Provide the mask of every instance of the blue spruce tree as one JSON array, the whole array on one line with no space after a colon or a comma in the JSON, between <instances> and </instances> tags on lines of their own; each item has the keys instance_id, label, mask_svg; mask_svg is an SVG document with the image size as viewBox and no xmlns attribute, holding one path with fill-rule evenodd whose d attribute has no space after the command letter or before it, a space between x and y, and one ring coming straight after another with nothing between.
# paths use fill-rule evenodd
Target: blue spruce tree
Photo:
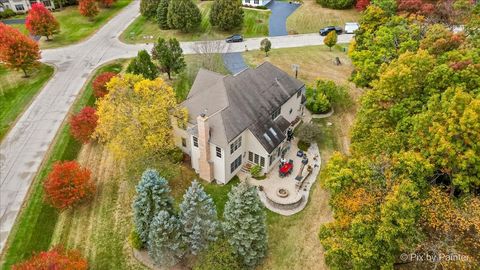
<instances>
[{"instance_id":1,"label":"blue spruce tree","mask_svg":"<svg viewBox=\"0 0 480 270\"><path fill-rule=\"evenodd\" d=\"M215 205L210 196L206 193L201 185L195 180L185 193L180 208L179 218L183 231L183 240L186 244L190 253L196 255L207 247L209 243L217 240L220 225L218 219Z\"/></svg>"},{"instance_id":2,"label":"blue spruce tree","mask_svg":"<svg viewBox=\"0 0 480 270\"><path fill-rule=\"evenodd\" d=\"M156 170L145 170L140 181L136 187L137 195L133 203L134 219L135 229L139 236L141 241L145 244L148 240L150 228L153 219L161 210L166 211L169 213L173 213L173 200L170 194L170 189L167 180L160 176Z\"/></svg>"},{"instance_id":3,"label":"blue spruce tree","mask_svg":"<svg viewBox=\"0 0 480 270\"><path fill-rule=\"evenodd\" d=\"M182 241L181 228L181 224L176 216L162 210L153 218L150 229L148 244L149 255L154 261L157 264L165 266L173 266L184 256L184 245Z\"/></svg>"},{"instance_id":4,"label":"blue spruce tree","mask_svg":"<svg viewBox=\"0 0 480 270\"><path fill-rule=\"evenodd\" d=\"M264 208L259 198L255 187L250 186L246 183L241 183L232 189L228 195L228 200L225 206L223 227L225 235L235 252L241 259L244 265L248 268L254 268L265 257L267 249L267 242L266 219Z\"/></svg>"}]
</instances>

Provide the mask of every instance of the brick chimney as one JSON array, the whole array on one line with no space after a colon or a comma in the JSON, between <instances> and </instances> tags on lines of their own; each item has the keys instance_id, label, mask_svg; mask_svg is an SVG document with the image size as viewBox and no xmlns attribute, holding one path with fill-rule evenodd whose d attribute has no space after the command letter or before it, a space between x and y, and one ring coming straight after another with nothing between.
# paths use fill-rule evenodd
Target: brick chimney
<instances>
[{"instance_id":1,"label":"brick chimney","mask_svg":"<svg viewBox=\"0 0 480 270\"><path fill-rule=\"evenodd\" d=\"M210 141L210 130L208 122L208 118L205 114L201 114L201 115L197 117L198 137L198 146L200 154L199 161L199 174L201 178L211 183L214 179L213 174L213 165L211 161L209 139Z\"/></svg>"}]
</instances>

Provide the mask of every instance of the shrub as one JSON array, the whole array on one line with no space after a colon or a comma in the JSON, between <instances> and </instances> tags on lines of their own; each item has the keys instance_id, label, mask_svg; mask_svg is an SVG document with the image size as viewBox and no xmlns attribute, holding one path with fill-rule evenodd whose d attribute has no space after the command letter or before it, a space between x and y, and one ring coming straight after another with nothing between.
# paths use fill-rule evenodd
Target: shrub
<instances>
[{"instance_id":1,"label":"shrub","mask_svg":"<svg viewBox=\"0 0 480 270\"><path fill-rule=\"evenodd\" d=\"M177 163L175 164L182 162L184 157L183 151L180 148L176 147L175 148L169 151L168 154L168 159L173 163Z\"/></svg>"},{"instance_id":2,"label":"shrub","mask_svg":"<svg viewBox=\"0 0 480 270\"><path fill-rule=\"evenodd\" d=\"M254 178L262 176L260 175L263 168L259 165L257 164L253 166L250 170L251 175L252 175Z\"/></svg>"},{"instance_id":3,"label":"shrub","mask_svg":"<svg viewBox=\"0 0 480 270\"><path fill-rule=\"evenodd\" d=\"M354 0L316 0L318 4L322 5L323 7L335 9L347 9L353 7L356 1Z\"/></svg>"},{"instance_id":4,"label":"shrub","mask_svg":"<svg viewBox=\"0 0 480 270\"><path fill-rule=\"evenodd\" d=\"M2 12L0 12L0 19L5 19L15 16L16 14L13 10L9 9L7 9Z\"/></svg>"},{"instance_id":5,"label":"shrub","mask_svg":"<svg viewBox=\"0 0 480 270\"><path fill-rule=\"evenodd\" d=\"M299 149L305 152L307 152L309 147L310 147L311 144L307 142L305 142L301 140L299 140L297 145Z\"/></svg>"},{"instance_id":6,"label":"shrub","mask_svg":"<svg viewBox=\"0 0 480 270\"><path fill-rule=\"evenodd\" d=\"M205 251L201 253L193 269L196 270L238 270L242 269L239 259L235 254L233 248L225 238L222 238L209 245L209 247Z\"/></svg>"},{"instance_id":7,"label":"shrub","mask_svg":"<svg viewBox=\"0 0 480 270\"><path fill-rule=\"evenodd\" d=\"M307 88L306 93L306 107L314 113L324 113L330 110L331 106L337 106L341 108L344 108L352 104L348 91L348 87L336 85L334 81L317 80L315 85Z\"/></svg>"},{"instance_id":8,"label":"shrub","mask_svg":"<svg viewBox=\"0 0 480 270\"><path fill-rule=\"evenodd\" d=\"M97 98L101 98L107 94L108 92L106 85L111 79L112 78L117 75L117 73L111 72L103 72L94 79L92 86L94 91L93 95Z\"/></svg>"},{"instance_id":9,"label":"shrub","mask_svg":"<svg viewBox=\"0 0 480 270\"><path fill-rule=\"evenodd\" d=\"M79 251L73 250L66 250L58 246L48 251L44 251L37 254L32 257L28 260L19 264L13 265L12 270L77 270L88 270L88 264L87 260L83 257Z\"/></svg>"},{"instance_id":10,"label":"shrub","mask_svg":"<svg viewBox=\"0 0 480 270\"><path fill-rule=\"evenodd\" d=\"M307 150L309 145L310 144L316 142L319 138L321 133L320 126L312 122L308 123L304 123L301 127L300 126L296 132L296 136L300 139L299 140L305 142L303 143L308 143Z\"/></svg>"},{"instance_id":11,"label":"shrub","mask_svg":"<svg viewBox=\"0 0 480 270\"><path fill-rule=\"evenodd\" d=\"M307 96L306 107L313 113L324 113L329 111L331 107L328 99L324 92L320 91L317 92L310 89L313 93L309 94L309 89L307 89L306 94L307 92Z\"/></svg>"},{"instance_id":12,"label":"shrub","mask_svg":"<svg viewBox=\"0 0 480 270\"><path fill-rule=\"evenodd\" d=\"M140 238L139 234L137 233L135 229L132 229L132 230L129 236L129 241L131 245L134 249L140 250L143 249L144 245L141 239Z\"/></svg>"},{"instance_id":13,"label":"shrub","mask_svg":"<svg viewBox=\"0 0 480 270\"><path fill-rule=\"evenodd\" d=\"M154 63L152 61L150 56L146 50L143 50L139 51L136 57L132 59L126 70L127 72L132 74L141 75L145 78L150 80L154 80L157 76L158 74L158 70Z\"/></svg>"},{"instance_id":14,"label":"shrub","mask_svg":"<svg viewBox=\"0 0 480 270\"><path fill-rule=\"evenodd\" d=\"M56 162L53 166L52 170L43 184L47 199L54 207L62 210L77 204L92 196L95 191L95 186L91 179L91 172L86 168L81 167L76 161L66 161L64 162Z\"/></svg>"},{"instance_id":15,"label":"shrub","mask_svg":"<svg viewBox=\"0 0 480 270\"><path fill-rule=\"evenodd\" d=\"M70 131L73 137L78 141L84 144L89 143L91 139L97 125L98 120L98 116L96 114L96 110L91 107L84 107L80 112L72 116L69 121L70 125Z\"/></svg>"},{"instance_id":16,"label":"shrub","mask_svg":"<svg viewBox=\"0 0 480 270\"><path fill-rule=\"evenodd\" d=\"M140 14L147 18L151 18L155 16L159 5L159 0L141 0L140 3Z\"/></svg>"}]
</instances>

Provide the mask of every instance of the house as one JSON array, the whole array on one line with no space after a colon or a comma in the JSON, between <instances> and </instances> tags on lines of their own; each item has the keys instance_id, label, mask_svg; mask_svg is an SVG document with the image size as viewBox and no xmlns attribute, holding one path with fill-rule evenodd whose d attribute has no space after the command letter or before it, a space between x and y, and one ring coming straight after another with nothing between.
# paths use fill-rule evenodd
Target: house
<instances>
[{"instance_id":1,"label":"house","mask_svg":"<svg viewBox=\"0 0 480 270\"><path fill-rule=\"evenodd\" d=\"M30 10L32 4L35 3L40 2L44 4L47 8L51 10L55 9L54 1L48 0L0 0L0 7L0 11L2 11L1 9L12 9L14 12L19 13L25 13L29 10Z\"/></svg>"},{"instance_id":2,"label":"house","mask_svg":"<svg viewBox=\"0 0 480 270\"><path fill-rule=\"evenodd\" d=\"M273 0L242 0L242 4L245 6L251 6L255 7L260 6L265 6L272 1L275 1Z\"/></svg>"},{"instance_id":3,"label":"house","mask_svg":"<svg viewBox=\"0 0 480 270\"><path fill-rule=\"evenodd\" d=\"M237 174L245 163L257 164L261 166L264 173L270 171L280 158L286 144L287 130L298 121L303 112L302 100L305 90L304 84L268 62L266 62L254 69L246 69L238 74L225 76L211 71L201 69L198 73L187 98L181 105L187 109L189 113L188 122L184 129L174 126L175 143L182 151L190 156L193 169L205 180L225 184Z\"/></svg>"}]
</instances>

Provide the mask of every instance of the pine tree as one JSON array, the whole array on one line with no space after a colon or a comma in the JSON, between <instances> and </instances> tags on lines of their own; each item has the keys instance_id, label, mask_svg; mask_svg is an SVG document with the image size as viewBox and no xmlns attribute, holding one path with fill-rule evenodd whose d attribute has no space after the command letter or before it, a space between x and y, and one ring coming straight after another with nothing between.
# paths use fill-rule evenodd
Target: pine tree
<instances>
[{"instance_id":1,"label":"pine tree","mask_svg":"<svg viewBox=\"0 0 480 270\"><path fill-rule=\"evenodd\" d=\"M170 4L170 0L160 0L160 2L157 9L156 17L158 24L161 29L169 29L168 18L168 8Z\"/></svg>"},{"instance_id":2,"label":"pine tree","mask_svg":"<svg viewBox=\"0 0 480 270\"><path fill-rule=\"evenodd\" d=\"M147 243L151 224L154 217L161 211L173 212L173 200L170 194L170 189L168 185L167 180L159 176L158 172L154 170L145 170L139 183L136 187L137 195L132 205L134 212L134 221L136 230L140 237L143 243Z\"/></svg>"},{"instance_id":3,"label":"pine tree","mask_svg":"<svg viewBox=\"0 0 480 270\"><path fill-rule=\"evenodd\" d=\"M170 28L174 29L178 29L184 32L188 32L193 30L197 28L200 24L202 19L201 17L201 13L197 5L191 0L175 0L170 3L168 10L168 23Z\"/></svg>"},{"instance_id":4,"label":"pine tree","mask_svg":"<svg viewBox=\"0 0 480 270\"><path fill-rule=\"evenodd\" d=\"M159 4L159 0L141 0L140 5L140 12L144 17L149 18L155 17L157 10L157 8Z\"/></svg>"},{"instance_id":5,"label":"pine tree","mask_svg":"<svg viewBox=\"0 0 480 270\"><path fill-rule=\"evenodd\" d=\"M222 0L216 0L213 5L210 14L210 21L213 26L217 26L221 29L227 31L236 28L240 27L243 23L244 13L240 1Z\"/></svg>"},{"instance_id":6,"label":"pine tree","mask_svg":"<svg viewBox=\"0 0 480 270\"><path fill-rule=\"evenodd\" d=\"M168 78L171 79L171 72L178 73L185 68L186 64L183 55L183 51L180 46L180 43L174 38L167 41L160 37L152 50L152 58L159 61L161 67L161 71L168 73Z\"/></svg>"},{"instance_id":7,"label":"pine tree","mask_svg":"<svg viewBox=\"0 0 480 270\"><path fill-rule=\"evenodd\" d=\"M150 56L146 50L141 50L140 52L139 50L137 57L133 58L132 60L127 68L127 73L130 73L139 75L143 75L144 78L152 80L156 78L158 74L158 72L157 68L153 62L152 61Z\"/></svg>"},{"instance_id":8,"label":"pine tree","mask_svg":"<svg viewBox=\"0 0 480 270\"><path fill-rule=\"evenodd\" d=\"M255 187L251 186L243 182L232 189L228 195L228 200L225 206L224 219L223 227L225 235L237 254L242 260L244 265L248 267L255 267L265 257L267 248L267 242L266 219L264 208L259 198Z\"/></svg>"},{"instance_id":9,"label":"pine tree","mask_svg":"<svg viewBox=\"0 0 480 270\"><path fill-rule=\"evenodd\" d=\"M153 219L150 228L150 232L148 238L148 248L150 257L158 264L166 266L173 266L181 259L184 254L184 244L182 243L181 230L181 225L177 217L166 211L160 211Z\"/></svg>"},{"instance_id":10,"label":"pine tree","mask_svg":"<svg viewBox=\"0 0 480 270\"><path fill-rule=\"evenodd\" d=\"M183 240L192 254L196 255L207 247L210 242L216 241L218 236L219 224L215 205L211 197L206 193L201 185L195 180L183 196L183 201L180 205L179 219L183 230Z\"/></svg>"}]
</instances>

